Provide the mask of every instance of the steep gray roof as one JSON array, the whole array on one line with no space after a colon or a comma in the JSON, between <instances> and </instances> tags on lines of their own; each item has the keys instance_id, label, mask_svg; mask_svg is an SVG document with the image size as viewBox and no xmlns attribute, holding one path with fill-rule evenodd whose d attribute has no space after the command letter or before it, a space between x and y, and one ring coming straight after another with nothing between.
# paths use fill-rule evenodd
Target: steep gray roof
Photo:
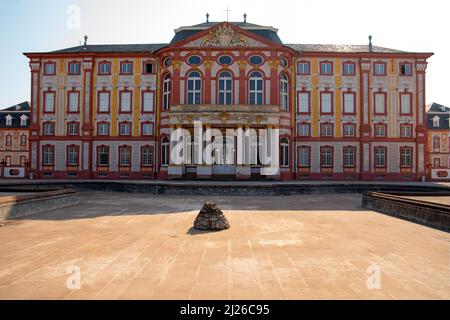
<instances>
[{"instance_id":1,"label":"steep gray roof","mask_svg":"<svg viewBox=\"0 0 450 320\"><path fill-rule=\"evenodd\" d=\"M168 45L167 44L160 44L121 44L93 45L79 46L48 52L46 53L52 53L56 54L61 53L123 53L145 53L154 52Z\"/></svg>"},{"instance_id":2,"label":"steep gray roof","mask_svg":"<svg viewBox=\"0 0 450 320\"><path fill-rule=\"evenodd\" d=\"M426 124L428 129L437 130L449 130L450 132L450 125L449 121L450 115L450 108L437 103L431 103L433 104L427 106L426 120ZM439 118L439 127L434 127L433 124L433 120L437 115Z\"/></svg>"},{"instance_id":3,"label":"steep gray roof","mask_svg":"<svg viewBox=\"0 0 450 320\"><path fill-rule=\"evenodd\" d=\"M27 101L20 103L16 105L3 109L0 110L0 114L2 112L9 112L14 111L16 112L29 111L31 110L30 105L28 101Z\"/></svg>"},{"instance_id":4,"label":"steep gray roof","mask_svg":"<svg viewBox=\"0 0 450 320\"><path fill-rule=\"evenodd\" d=\"M30 106L28 102L22 102L22 103L0 110L0 128L28 128L30 121L29 117L30 115ZM21 116L25 114L28 118L27 121L26 126L21 126ZM12 119L12 125L10 126L6 126L6 118L9 114L10 115Z\"/></svg>"},{"instance_id":5,"label":"steep gray roof","mask_svg":"<svg viewBox=\"0 0 450 320\"><path fill-rule=\"evenodd\" d=\"M347 53L369 53L369 45L347 45L325 44L285 44L286 47L289 47L299 52L314 52ZM404 51L376 46L373 46L372 53L407 53Z\"/></svg>"}]
</instances>

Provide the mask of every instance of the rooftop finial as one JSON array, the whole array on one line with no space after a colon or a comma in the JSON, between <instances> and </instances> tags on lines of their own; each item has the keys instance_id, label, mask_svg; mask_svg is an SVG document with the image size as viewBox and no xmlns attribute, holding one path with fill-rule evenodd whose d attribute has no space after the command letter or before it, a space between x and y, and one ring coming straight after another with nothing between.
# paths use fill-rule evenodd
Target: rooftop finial
<instances>
[{"instance_id":1,"label":"rooftop finial","mask_svg":"<svg viewBox=\"0 0 450 320\"><path fill-rule=\"evenodd\" d=\"M86 34L84 37L84 46L88 45L87 44L88 37Z\"/></svg>"},{"instance_id":2,"label":"rooftop finial","mask_svg":"<svg viewBox=\"0 0 450 320\"><path fill-rule=\"evenodd\" d=\"M369 40L369 52L372 52L373 50L372 41L372 37L370 34L368 38Z\"/></svg>"},{"instance_id":3,"label":"rooftop finial","mask_svg":"<svg viewBox=\"0 0 450 320\"><path fill-rule=\"evenodd\" d=\"M244 19L244 23L248 22L247 21L247 15L245 12L243 15Z\"/></svg>"},{"instance_id":4,"label":"rooftop finial","mask_svg":"<svg viewBox=\"0 0 450 320\"><path fill-rule=\"evenodd\" d=\"M206 23L209 23L209 13L206 13Z\"/></svg>"}]
</instances>

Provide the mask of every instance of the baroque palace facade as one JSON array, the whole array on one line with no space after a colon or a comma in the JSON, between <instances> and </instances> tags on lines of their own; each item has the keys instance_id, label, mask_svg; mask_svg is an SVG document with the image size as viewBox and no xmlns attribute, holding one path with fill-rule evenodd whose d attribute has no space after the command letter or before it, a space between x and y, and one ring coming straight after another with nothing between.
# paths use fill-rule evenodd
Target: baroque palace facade
<instances>
[{"instance_id":1,"label":"baroque palace facade","mask_svg":"<svg viewBox=\"0 0 450 320\"><path fill-rule=\"evenodd\" d=\"M30 166L33 176L43 178L159 179L174 178L234 178L241 179L260 178L261 164L245 165L174 165L170 160L170 128L183 128L192 131L194 121L201 121L204 127L223 131L228 128L279 128L280 174L269 178L281 179L418 180L425 176L428 156L425 107L425 73L428 59L433 54L406 52L369 45L329 45L283 44L277 34L277 29L248 23L244 22L209 22L177 29L174 37L169 44L109 45L85 45L46 53L24 53L30 60L31 78Z\"/></svg>"}]
</instances>

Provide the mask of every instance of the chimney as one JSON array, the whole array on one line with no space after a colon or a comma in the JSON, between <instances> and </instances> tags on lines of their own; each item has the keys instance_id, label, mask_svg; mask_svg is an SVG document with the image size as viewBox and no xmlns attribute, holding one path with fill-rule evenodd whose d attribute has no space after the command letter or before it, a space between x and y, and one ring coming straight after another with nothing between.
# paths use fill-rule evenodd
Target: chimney
<instances>
[{"instance_id":1,"label":"chimney","mask_svg":"<svg viewBox=\"0 0 450 320\"><path fill-rule=\"evenodd\" d=\"M369 52L373 52L372 40L372 36L370 34L368 38L369 40Z\"/></svg>"}]
</instances>

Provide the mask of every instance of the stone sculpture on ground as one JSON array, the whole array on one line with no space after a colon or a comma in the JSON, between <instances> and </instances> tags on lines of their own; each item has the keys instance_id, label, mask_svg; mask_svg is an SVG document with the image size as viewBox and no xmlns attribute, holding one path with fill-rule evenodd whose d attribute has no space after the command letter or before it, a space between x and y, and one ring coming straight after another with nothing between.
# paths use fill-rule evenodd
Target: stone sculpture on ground
<instances>
[{"instance_id":1,"label":"stone sculpture on ground","mask_svg":"<svg viewBox=\"0 0 450 320\"><path fill-rule=\"evenodd\" d=\"M194 222L194 228L201 230L212 230L217 231L231 228L228 221L216 203L210 202L206 202L196 218Z\"/></svg>"}]
</instances>

